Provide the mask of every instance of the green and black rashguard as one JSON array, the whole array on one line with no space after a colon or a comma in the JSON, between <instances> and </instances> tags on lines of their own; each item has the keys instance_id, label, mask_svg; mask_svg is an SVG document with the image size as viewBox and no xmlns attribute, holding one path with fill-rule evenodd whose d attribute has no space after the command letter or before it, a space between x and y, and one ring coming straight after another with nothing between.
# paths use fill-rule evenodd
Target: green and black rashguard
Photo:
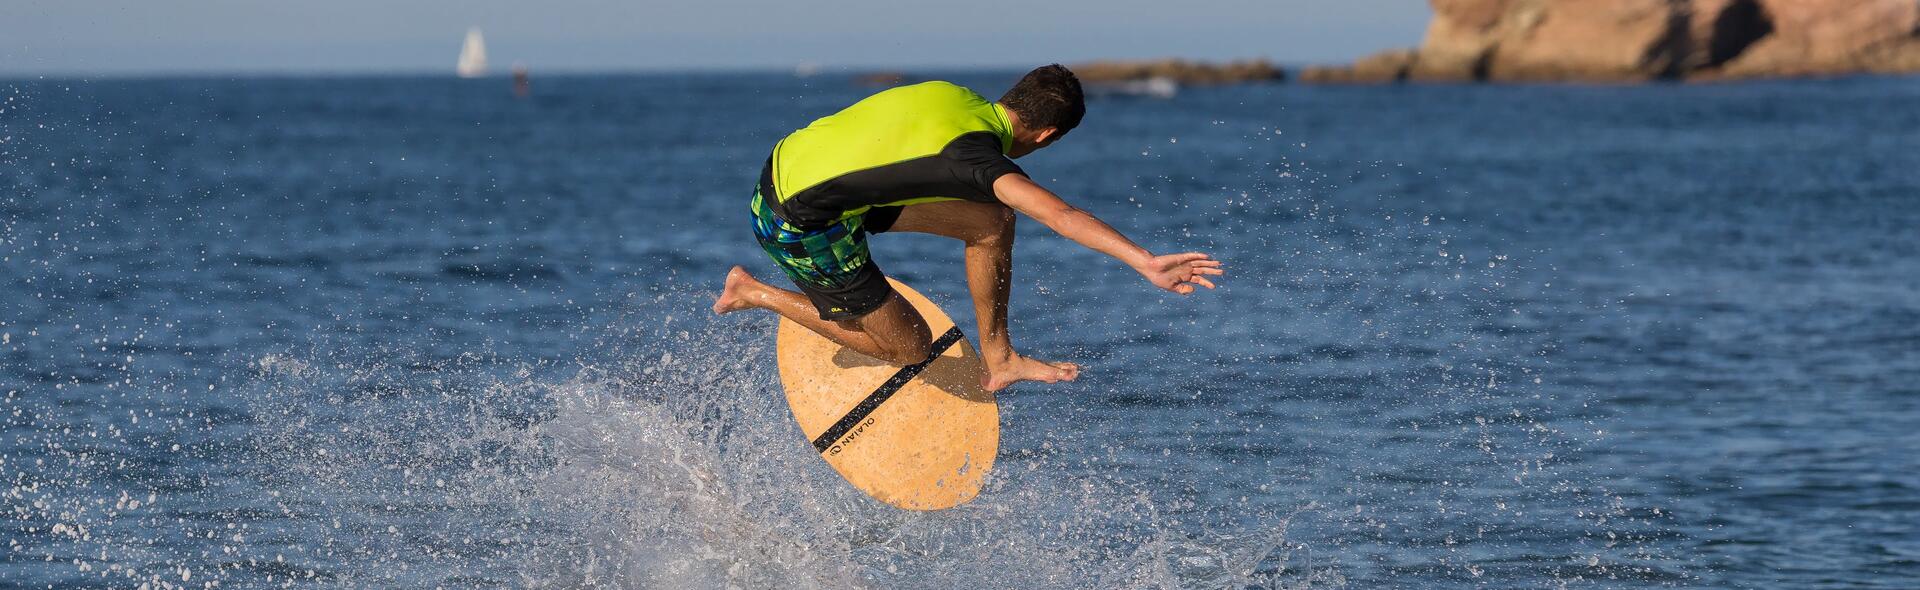
<instances>
[{"instance_id":1,"label":"green and black rashguard","mask_svg":"<svg viewBox=\"0 0 1920 590\"><path fill-rule=\"evenodd\" d=\"M946 200L997 202L991 185L1001 176L1023 171L1006 156L1012 145L1012 127L1004 108L963 87L938 81L885 90L789 135L774 148L753 201L756 236L762 246L816 306L824 319L836 320L862 316L884 303L893 290L869 255L866 235L885 231L905 205Z\"/></svg>"}]
</instances>

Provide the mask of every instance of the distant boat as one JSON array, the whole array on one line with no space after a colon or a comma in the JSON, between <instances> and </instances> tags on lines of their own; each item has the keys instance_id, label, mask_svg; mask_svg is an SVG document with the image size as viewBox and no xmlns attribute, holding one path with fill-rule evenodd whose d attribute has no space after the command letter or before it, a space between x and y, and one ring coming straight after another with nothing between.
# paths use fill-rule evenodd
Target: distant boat
<instances>
[{"instance_id":1,"label":"distant boat","mask_svg":"<svg viewBox=\"0 0 1920 590\"><path fill-rule=\"evenodd\" d=\"M468 30L456 67L456 72L459 77L466 78L476 78L485 76L487 69L487 60L483 37L479 28L475 27Z\"/></svg>"}]
</instances>

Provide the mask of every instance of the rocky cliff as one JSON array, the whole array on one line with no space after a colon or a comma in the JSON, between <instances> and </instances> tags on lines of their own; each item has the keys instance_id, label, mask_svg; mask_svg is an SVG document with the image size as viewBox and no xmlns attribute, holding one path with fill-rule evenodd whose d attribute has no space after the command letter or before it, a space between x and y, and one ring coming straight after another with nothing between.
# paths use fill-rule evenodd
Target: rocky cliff
<instances>
[{"instance_id":1,"label":"rocky cliff","mask_svg":"<svg viewBox=\"0 0 1920 590\"><path fill-rule=\"evenodd\" d=\"M1306 69L1299 77L1307 82L1458 81L1578 81L1623 82L1669 79L1712 79L1911 72L1920 71L1920 0L1430 0L1435 14L1419 49L1384 52L1346 67Z\"/></svg>"}]
</instances>

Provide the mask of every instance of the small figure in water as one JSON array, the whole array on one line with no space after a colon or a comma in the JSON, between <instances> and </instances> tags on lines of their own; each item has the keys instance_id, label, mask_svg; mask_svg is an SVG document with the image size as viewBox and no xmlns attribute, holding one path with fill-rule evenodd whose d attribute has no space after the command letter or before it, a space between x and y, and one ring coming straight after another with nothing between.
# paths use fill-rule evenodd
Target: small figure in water
<instances>
[{"instance_id":1,"label":"small figure in water","mask_svg":"<svg viewBox=\"0 0 1920 590\"><path fill-rule=\"evenodd\" d=\"M524 64L516 62L512 67L513 93L518 98L527 98L530 94L530 84L528 68Z\"/></svg>"},{"instance_id":2,"label":"small figure in water","mask_svg":"<svg viewBox=\"0 0 1920 590\"><path fill-rule=\"evenodd\" d=\"M1081 367L1073 363L1041 361L1015 353L1006 328L1016 211L1026 215L1079 244L1122 261L1156 287L1183 295L1216 285L1207 277L1222 275L1221 263L1200 252L1155 255L1088 213L1074 207L1031 180L1012 160L1049 146L1078 125L1086 111L1081 84L1069 69L1054 63L1031 71L995 103L953 83L935 81L885 90L789 135L774 147L751 202L756 240L800 290L796 292L764 284L738 265L732 268L712 309L720 315L753 308L773 311L851 349L896 365L914 364L929 357L931 333L923 317L890 286L870 256L867 236L888 231L922 232L963 241L966 273L977 318L987 391L996 391L1019 381L1059 382L1075 380Z\"/></svg>"}]
</instances>

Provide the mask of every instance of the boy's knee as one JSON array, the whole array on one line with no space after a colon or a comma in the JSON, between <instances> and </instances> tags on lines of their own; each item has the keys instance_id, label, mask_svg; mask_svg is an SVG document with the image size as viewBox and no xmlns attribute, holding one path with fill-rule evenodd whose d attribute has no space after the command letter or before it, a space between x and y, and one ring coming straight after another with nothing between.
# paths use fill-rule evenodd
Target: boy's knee
<instances>
[{"instance_id":1,"label":"boy's knee","mask_svg":"<svg viewBox=\"0 0 1920 590\"><path fill-rule=\"evenodd\" d=\"M995 205L984 217L971 242L988 244L1001 242L1012 236L1016 220L1016 212L1010 207L1003 205Z\"/></svg>"},{"instance_id":2,"label":"boy's knee","mask_svg":"<svg viewBox=\"0 0 1920 590\"><path fill-rule=\"evenodd\" d=\"M1012 224L1016 218L1016 212L1012 207L1002 204L993 204L993 210L992 219L999 225L1007 226Z\"/></svg>"},{"instance_id":3,"label":"boy's knee","mask_svg":"<svg viewBox=\"0 0 1920 590\"><path fill-rule=\"evenodd\" d=\"M910 341L890 343L882 350L885 354L879 357L880 360L896 366L905 366L919 363L927 358L931 352L930 342L920 341L917 345Z\"/></svg>"},{"instance_id":4,"label":"boy's knee","mask_svg":"<svg viewBox=\"0 0 1920 590\"><path fill-rule=\"evenodd\" d=\"M894 361L901 366L916 364L926 359L931 353L930 343L923 340L917 340L915 344L906 345L897 350L898 356Z\"/></svg>"},{"instance_id":5,"label":"boy's knee","mask_svg":"<svg viewBox=\"0 0 1920 590\"><path fill-rule=\"evenodd\" d=\"M931 353L931 337L925 328L914 330L907 330L905 335L894 339L888 343L887 348L893 358L883 359L900 366L904 366L918 363L926 359Z\"/></svg>"}]
</instances>

